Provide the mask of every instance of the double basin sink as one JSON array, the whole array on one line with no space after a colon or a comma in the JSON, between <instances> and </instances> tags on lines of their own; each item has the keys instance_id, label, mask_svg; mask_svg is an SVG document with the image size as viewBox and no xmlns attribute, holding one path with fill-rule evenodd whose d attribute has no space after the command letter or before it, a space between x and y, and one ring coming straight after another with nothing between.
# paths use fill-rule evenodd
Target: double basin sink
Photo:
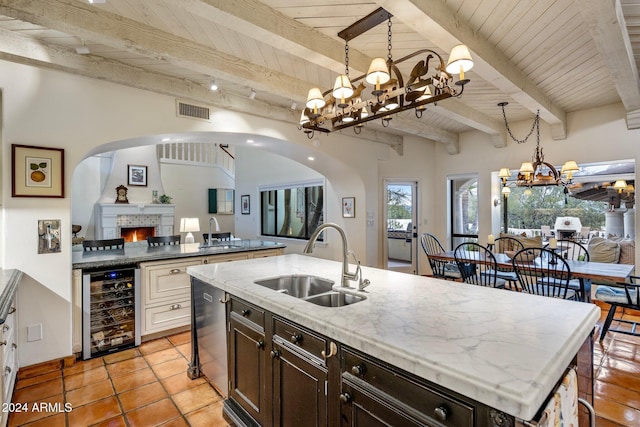
<instances>
[{"instance_id":1,"label":"double basin sink","mask_svg":"<svg viewBox=\"0 0 640 427\"><path fill-rule=\"evenodd\" d=\"M253 281L254 283L284 294L318 305L328 307L338 307L345 306L359 302L365 299L366 297L339 292L332 289L334 282L330 280L316 276L308 275L287 275Z\"/></svg>"}]
</instances>

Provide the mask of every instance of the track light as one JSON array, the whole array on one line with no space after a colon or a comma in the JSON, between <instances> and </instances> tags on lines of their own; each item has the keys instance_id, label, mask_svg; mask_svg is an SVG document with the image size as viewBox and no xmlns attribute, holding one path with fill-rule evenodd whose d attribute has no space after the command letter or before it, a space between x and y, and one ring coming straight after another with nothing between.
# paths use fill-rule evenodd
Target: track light
<instances>
[{"instance_id":1,"label":"track light","mask_svg":"<svg viewBox=\"0 0 640 427\"><path fill-rule=\"evenodd\" d=\"M217 84L216 79L212 79L210 83L210 90L212 91L216 91L218 89L218 85Z\"/></svg>"},{"instance_id":2,"label":"track light","mask_svg":"<svg viewBox=\"0 0 640 427\"><path fill-rule=\"evenodd\" d=\"M252 100L254 100L256 96L256 93L254 89L251 89L251 91L249 95L249 99Z\"/></svg>"}]
</instances>

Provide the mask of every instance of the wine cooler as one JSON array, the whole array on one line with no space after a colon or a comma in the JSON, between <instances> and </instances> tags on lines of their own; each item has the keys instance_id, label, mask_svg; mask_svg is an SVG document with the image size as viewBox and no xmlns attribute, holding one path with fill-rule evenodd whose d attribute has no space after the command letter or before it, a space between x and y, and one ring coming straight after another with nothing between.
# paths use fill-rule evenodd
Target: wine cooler
<instances>
[{"instance_id":1,"label":"wine cooler","mask_svg":"<svg viewBox=\"0 0 640 427\"><path fill-rule=\"evenodd\" d=\"M83 276L83 358L87 359L107 354L139 345L141 340L140 333L140 270L135 267L128 267L97 271L87 271Z\"/></svg>"}]
</instances>

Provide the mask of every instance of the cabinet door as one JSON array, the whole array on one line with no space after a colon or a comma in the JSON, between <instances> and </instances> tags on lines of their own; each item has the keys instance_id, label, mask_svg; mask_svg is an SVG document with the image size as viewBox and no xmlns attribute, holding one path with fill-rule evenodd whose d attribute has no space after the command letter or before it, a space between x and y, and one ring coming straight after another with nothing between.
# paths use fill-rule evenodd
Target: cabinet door
<instances>
[{"instance_id":1,"label":"cabinet door","mask_svg":"<svg viewBox=\"0 0 640 427\"><path fill-rule=\"evenodd\" d=\"M264 333L249 326L247 321L243 319L238 319L236 313L231 313L230 318L229 339L228 339L230 355L229 362L230 397L234 399L242 408L259 423L263 425L267 416L266 359Z\"/></svg>"},{"instance_id":2,"label":"cabinet door","mask_svg":"<svg viewBox=\"0 0 640 427\"><path fill-rule=\"evenodd\" d=\"M287 427L312 426L327 426L327 370L316 365L283 346L274 345L273 370L273 412L274 426Z\"/></svg>"}]
</instances>

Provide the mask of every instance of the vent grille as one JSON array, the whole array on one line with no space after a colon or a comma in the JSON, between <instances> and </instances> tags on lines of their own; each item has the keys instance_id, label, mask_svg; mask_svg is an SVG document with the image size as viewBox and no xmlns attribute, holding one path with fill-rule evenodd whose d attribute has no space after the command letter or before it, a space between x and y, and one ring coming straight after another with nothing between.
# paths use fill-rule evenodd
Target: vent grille
<instances>
[{"instance_id":1,"label":"vent grille","mask_svg":"<svg viewBox=\"0 0 640 427\"><path fill-rule=\"evenodd\" d=\"M180 101L177 101L177 113L178 117L185 117L207 121L209 121L210 117L210 109L204 106L191 104Z\"/></svg>"}]
</instances>

